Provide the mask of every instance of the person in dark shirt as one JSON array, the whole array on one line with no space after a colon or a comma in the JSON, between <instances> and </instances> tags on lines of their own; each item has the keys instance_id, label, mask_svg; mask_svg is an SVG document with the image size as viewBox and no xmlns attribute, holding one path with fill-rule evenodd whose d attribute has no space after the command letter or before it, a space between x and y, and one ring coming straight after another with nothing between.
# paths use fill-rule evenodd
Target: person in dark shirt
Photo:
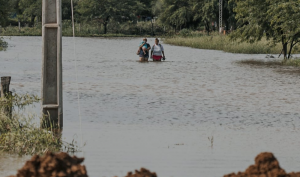
<instances>
[{"instance_id":1,"label":"person in dark shirt","mask_svg":"<svg viewBox=\"0 0 300 177\"><path fill-rule=\"evenodd\" d=\"M145 49L145 54L143 50L140 50L139 57L141 62L148 61L149 57L149 51L151 48L150 44L147 43L147 38L144 38L143 41L145 41L147 46L146 51Z\"/></svg>"}]
</instances>

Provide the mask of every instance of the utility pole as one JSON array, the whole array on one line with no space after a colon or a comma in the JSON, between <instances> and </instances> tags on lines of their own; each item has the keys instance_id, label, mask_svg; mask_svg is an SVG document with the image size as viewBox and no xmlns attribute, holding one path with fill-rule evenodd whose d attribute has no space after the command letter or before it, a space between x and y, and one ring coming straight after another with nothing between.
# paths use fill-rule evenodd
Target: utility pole
<instances>
[{"instance_id":1,"label":"utility pole","mask_svg":"<svg viewBox=\"0 0 300 177\"><path fill-rule=\"evenodd\" d=\"M63 125L63 111L62 88L62 25L61 0L43 0L42 11L42 31L43 45L42 80L42 91L41 95L42 101L42 111L44 115L46 115L42 123L43 128L47 128L52 127L62 129Z\"/></svg>"},{"instance_id":2,"label":"utility pole","mask_svg":"<svg viewBox=\"0 0 300 177\"><path fill-rule=\"evenodd\" d=\"M222 23L223 15L223 0L219 0L219 32L222 33L223 31Z\"/></svg>"}]
</instances>

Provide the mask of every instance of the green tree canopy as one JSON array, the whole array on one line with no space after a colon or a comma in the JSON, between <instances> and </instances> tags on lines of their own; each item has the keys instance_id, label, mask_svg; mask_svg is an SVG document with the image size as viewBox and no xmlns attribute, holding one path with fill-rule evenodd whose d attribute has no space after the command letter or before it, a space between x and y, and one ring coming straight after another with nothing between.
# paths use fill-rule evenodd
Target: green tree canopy
<instances>
[{"instance_id":1,"label":"green tree canopy","mask_svg":"<svg viewBox=\"0 0 300 177\"><path fill-rule=\"evenodd\" d=\"M119 21L130 20L135 19L137 15L136 12L141 9L145 7L145 5L136 0L124 0L121 2L118 0L82 0L78 2L77 11L79 13L87 20L96 20L104 25L104 32L106 35L107 31L107 25L110 19L114 19Z\"/></svg>"},{"instance_id":2,"label":"green tree canopy","mask_svg":"<svg viewBox=\"0 0 300 177\"><path fill-rule=\"evenodd\" d=\"M298 26L300 18L299 4L299 0L234 0L236 4L234 11L236 12L236 16L238 27L236 31L232 36L235 39L239 38L243 41L254 42L262 39L262 37L266 36L268 40L272 39L274 43L281 42L282 46L282 50L285 58L289 58L293 47L299 42L298 39L300 35L300 30ZM289 56L287 49L290 43L290 49Z\"/></svg>"},{"instance_id":3,"label":"green tree canopy","mask_svg":"<svg viewBox=\"0 0 300 177\"><path fill-rule=\"evenodd\" d=\"M6 26L6 22L7 23L10 10L9 1L7 0L0 0L0 25L2 26Z\"/></svg>"},{"instance_id":4,"label":"green tree canopy","mask_svg":"<svg viewBox=\"0 0 300 177\"><path fill-rule=\"evenodd\" d=\"M209 33L211 25L211 22L213 22L217 21L218 17L218 0L190 0L192 5L193 19L195 21L200 20L204 25L207 32Z\"/></svg>"},{"instance_id":5,"label":"green tree canopy","mask_svg":"<svg viewBox=\"0 0 300 177\"><path fill-rule=\"evenodd\" d=\"M30 18L31 25L32 23L33 25L35 18L36 17L37 17L41 18L42 14L42 1L40 0L20 0L19 3L19 7L21 10L23 15L26 17Z\"/></svg>"},{"instance_id":6,"label":"green tree canopy","mask_svg":"<svg viewBox=\"0 0 300 177\"><path fill-rule=\"evenodd\" d=\"M162 22L166 23L171 26L178 28L179 27L185 27L189 26L190 22L194 21L193 20L193 16L190 3L188 0L164 0L162 6L163 10L161 14L160 13L160 18Z\"/></svg>"}]
</instances>

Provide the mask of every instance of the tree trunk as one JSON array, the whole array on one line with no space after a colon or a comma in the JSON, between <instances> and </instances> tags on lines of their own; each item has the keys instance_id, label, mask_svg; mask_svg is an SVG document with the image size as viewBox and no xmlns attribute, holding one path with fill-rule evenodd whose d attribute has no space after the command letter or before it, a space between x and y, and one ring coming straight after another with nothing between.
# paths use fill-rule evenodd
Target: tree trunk
<instances>
[{"instance_id":1,"label":"tree trunk","mask_svg":"<svg viewBox=\"0 0 300 177\"><path fill-rule=\"evenodd\" d=\"M289 52L288 55L288 59L290 59L293 46L294 46L294 38L293 38L291 43L290 46Z\"/></svg>"},{"instance_id":2,"label":"tree trunk","mask_svg":"<svg viewBox=\"0 0 300 177\"><path fill-rule=\"evenodd\" d=\"M226 29L225 27L226 33L229 29L229 24L228 20L225 20Z\"/></svg>"},{"instance_id":3,"label":"tree trunk","mask_svg":"<svg viewBox=\"0 0 300 177\"><path fill-rule=\"evenodd\" d=\"M102 25L104 25L104 34L107 34L107 23L106 22Z\"/></svg>"},{"instance_id":4,"label":"tree trunk","mask_svg":"<svg viewBox=\"0 0 300 177\"><path fill-rule=\"evenodd\" d=\"M283 46L283 50L284 58L286 61L287 57L287 43L284 43Z\"/></svg>"},{"instance_id":5,"label":"tree trunk","mask_svg":"<svg viewBox=\"0 0 300 177\"><path fill-rule=\"evenodd\" d=\"M206 22L205 25L205 26L206 29L208 36L210 31L209 22Z\"/></svg>"},{"instance_id":6,"label":"tree trunk","mask_svg":"<svg viewBox=\"0 0 300 177\"><path fill-rule=\"evenodd\" d=\"M285 37L282 36L282 42L283 50L284 60L288 59L287 58L287 45Z\"/></svg>"},{"instance_id":7,"label":"tree trunk","mask_svg":"<svg viewBox=\"0 0 300 177\"><path fill-rule=\"evenodd\" d=\"M101 34L102 23L99 24L98 22L98 33Z\"/></svg>"},{"instance_id":8,"label":"tree trunk","mask_svg":"<svg viewBox=\"0 0 300 177\"><path fill-rule=\"evenodd\" d=\"M109 16L107 17L106 18L103 24L104 26L104 34L107 34L107 26L109 18Z\"/></svg>"},{"instance_id":9,"label":"tree trunk","mask_svg":"<svg viewBox=\"0 0 300 177\"><path fill-rule=\"evenodd\" d=\"M36 16L34 15L32 15L31 18L31 24L33 28L34 26L34 21Z\"/></svg>"}]
</instances>

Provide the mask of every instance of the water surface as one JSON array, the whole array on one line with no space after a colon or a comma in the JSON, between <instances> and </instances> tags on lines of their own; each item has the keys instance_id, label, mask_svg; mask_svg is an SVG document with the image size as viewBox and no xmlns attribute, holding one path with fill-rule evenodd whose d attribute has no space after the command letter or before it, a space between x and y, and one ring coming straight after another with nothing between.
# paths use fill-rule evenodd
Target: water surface
<instances>
[{"instance_id":1,"label":"water surface","mask_svg":"<svg viewBox=\"0 0 300 177\"><path fill-rule=\"evenodd\" d=\"M164 44L167 62L156 63L152 62L146 63L137 62L138 58L135 54L138 45L141 39L135 38L115 38L111 39L95 38L76 38L76 50L74 58L73 38L63 38L63 66L64 130L63 135L66 141L77 140L81 145L81 136L86 145L81 153L76 154L86 158L85 163L90 177L100 177L125 176L127 172L142 167L146 167L164 177L196 177L200 176L217 177L232 172L246 169L249 165L254 163L254 156L263 151L272 151L279 160L281 165L287 172L300 170L300 114L299 99L300 89L299 74L284 74L276 72L277 68L265 68L237 65L235 61L246 59L264 59L265 55L250 55L225 53L220 51L194 49L185 47L172 46ZM6 38L10 46L6 51L0 53L0 76L8 75L12 77L11 88L20 93L31 93L40 95L41 81L41 37L12 37ZM17 161L22 162L30 157L20 159L5 155L0 160L0 176L13 174L23 165ZM79 90L82 119L82 130L80 130L80 119L78 115L77 92L75 60L77 60ZM31 111L40 111L40 104ZM154 45L154 39L149 39L149 44Z\"/></svg>"}]
</instances>

